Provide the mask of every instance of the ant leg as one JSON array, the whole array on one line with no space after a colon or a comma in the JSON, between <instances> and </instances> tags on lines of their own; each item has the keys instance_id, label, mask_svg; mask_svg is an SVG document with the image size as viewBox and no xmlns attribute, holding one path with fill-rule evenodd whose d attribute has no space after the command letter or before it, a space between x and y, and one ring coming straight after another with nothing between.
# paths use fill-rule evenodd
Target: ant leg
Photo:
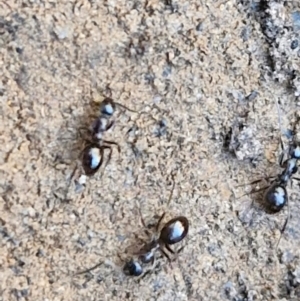
<instances>
[{"instance_id":1,"label":"ant leg","mask_svg":"<svg viewBox=\"0 0 300 301\"><path fill-rule=\"evenodd\" d=\"M76 163L76 164L70 175L69 181L67 187L64 199L67 200L68 193L73 179L78 168L78 163Z\"/></svg>"},{"instance_id":2,"label":"ant leg","mask_svg":"<svg viewBox=\"0 0 300 301\"><path fill-rule=\"evenodd\" d=\"M159 249L162 254L167 258L170 263L172 262L171 258L169 256L162 248L161 246Z\"/></svg>"},{"instance_id":3,"label":"ant leg","mask_svg":"<svg viewBox=\"0 0 300 301\"><path fill-rule=\"evenodd\" d=\"M147 275L149 275L151 271L149 270L148 270L143 274L142 275L139 279L140 280L144 279Z\"/></svg>"},{"instance_id":4,"label":"ant leg","mask_svg":"<svg viewBox=\"0 0 300 301\"><path fill-rule=\"evenodd\" d=\"M151 234L148 230L148 226L146 224L142 215L140 207L138 207L139 212L142 224L145 229L145 232L150 238Z\"/></svg>"},{"instance_id":5,"label":"ant leg","mask_svg":"<svg viewBox=\"0 0 300 301\"><path fill-rule=\"evenodd\" d=\"M295 180L299 183L300 182L300 178L294 177L293 176L291 183L291 188L293 184L293 180ZM300 184L297 185L300 186Z\"/></svg>"},{"instance_id":6,"label":"ant leg","mask_svg":"<svg viewBox=\"0 0 300 301\"><path fill-rule=\"evenodd\" d=\"M257 190L253 190L248 193L246 193L241 196L236 199L238 199L242 198L244 196L252 194L258 193L268 188L270 186L266 186L266 187L261 188Z\"/></svg>"},{"instance_id":7,"label":"ant leg","mask_svg":"<svg viewBox=\"0 0 300 301\"><path fill-rule=\"evenodd\" d=\"M105 131L107 131L113 126L115 122L114 121L110 121L112 122L108 123L105 129Z\"/></svg>"},{"instance_id":8,"label":"ant leg","mask_svg":"<svg viewBox=\"0 0 300 301\"><path fill-rule=\"evenodd\" d=\"M137 111L130 109L127 107L126 106L114 101L114 104L122 108L131 112L137 113Z\"/></svg>"},{"instance_id":9,"label":"ant leg","mask_svg":"<svg viewBox=\"0 0 300 301\"><path fill-rule=\"evenodd\" d=\"M177 254L181 253L183 251L184 247L183 245L177 252Z\"/></svg>"},{"instance_id":10,"label":"ant leg","mask_svg":"<svg viewBox=\"0 0 300 301\"><path fill-rule=\"evenodd\" d=\"M156 225L156 231L157 233L162 220L164 217L166 213L164 212L159 219Z\"/></svg>"},{"instance_id":11,"label":"ant leg","mask_svg":"<svg viewBox=\"0 0 300 301\"><path fill-rule=\"evenodd\" d=\"M86 127L79 127L77 130L77 131L79 134L80 138L84 138L85 137L84 132L86 133L87 131L90 135L91 131L90 128Z\"/></svg>"},{"instance_id":12,"label":"ant leg","mask_svg":"<svg viewBox=\"0 0 300 301\"><path fill-rule=\"evenodd\" d=\"M279 244L283 234L290 219L290 210L289 201L288 203L288 214L282 228L280 232L280 237L277 243L276 248L276 252L277 252Z\"/></svg>"},{"instance_id":13,"label":"ant leg","mask_svg":"<svg viewBox=\"0 0 300 301\"><path fill-rule=\"evenodd\" d=\"M104 151L105 149L109 149L110 150L108 158L104 167L104 169L106 168L111 159L113 150L111 146L102 146L101 151L101 158L102 156L101 161L103 161L102 160L104 156ZM99 168L100 168L100 167L102 164L103 163L101 162Z\"/></svg>"},{"instance_id":14,"label":"ant leg","mask_svg":"<svg viewBox=\"0 0 300 301\"><path fill-rule=\"evenodd\" d=\"M169 247L171 246L166 245L166 247L169 251L175 255L175 257L173 259L174 262L178 257L178 254L182 252L184 248L184 246L182 246L176 253Z\"/></svg>"},{"instance_id":15,"label":"ant leg","mask_svg":"<svg viewBox=\"0 0 300 301\"><path fill-rule=\"evenodd\" d=\"M172 250L170 246L166 244L165 246L168 251L173 254L175 254L175 259L174 257L173 261L177 259L179 253L183 251L184 247L183 245L177 252L174 252L174 250Z\"/></svg>"},{"instance_id":16,"label":"ant leg","mask_svg":"<svg viewBox=\"0 0 300 301\"><path fill-rule=\"evenodd\" d=\"M119 154L121 152L121 148L118 143L111 141L106 140L102 140L102 141L104 144L115 145L117 146Z\"/></svg>"},{"instance_id":17,"label":"ant leg","mask_svg":"<svg viewBox=\"0 0 300 301\"><path fill-rule=\"evenodd\" d=\"M168 251L173 254L176 254L171 248L170 246L166 244L165 246ZM178 252L177 251L177 253L178 253Z\"/></svg>"},{"instance_id":18,"label":"ant leg","mask_svg":"<svg viewBox=\"0 0 300 301\"><path fill-rule=\"evenodd\" d=\"M141 219L142 225L145 226L143 227L147 229L148 228L146 224L142 215L140 207L138 208Z\"/></svg>"},{"instance_id":19,"label":"ant leg","mask_svg":"<svg viewBox=\"0 0 300 301\"><path fill-rule=\"evenodd\" d=\"M246 184L242 184L234 187L236 187L236 188L245 186L252 185L256 184L265 180L270 180L276 178L276 176L268 176L270 177L266 177L262 179L256 180L252 182Z\"/></svg>"},{"instance_id":20,"label":"ant leg","mask_svg":"<svg viewBox=\"0 0 300 301\"><path fill-rule=\"evenodd\" d=\"M175 174L170 175L172 176L173 184L171 192L167 203L167 205L168 207L172 199L174 190L175 188Z\"/></svg>"},{"instance_id":21,"label":"ant leg","mask_svg":"<svg viewBox=\"0 0 300 301\"><path fill-rule=\"evenodd\" d=\"M171 267L172 270L173 268L172 261L169 255L165 252L161 246L160 247L159 249L162 254L167 258L169 263Z\"/></svg>"},{"instance_id":22,"label":"ant leg","mask_svg":"<svg viewBox=\"0 0 300 301\"><path fill-rule=\"evenodd\" d=\"M279 163L280 167L283 167L284 161L283 162L285 152L284 145L281 137L280 136L280 141L281 151L282 151L279 158Z\"/></svg>"},{"instance_id":23,"label":"ant leg","mask_svg":"<svg viewBox=\"0 0 300 301\"><path fill-rule=\"evenodd\" d=\"M134 235L136 240L140 240L145 246L147 243L147 241L143 239L142 239L135 233L132 234ZM136 255L140 255L140 252L136 253L138 254L133 254Z\"/></svg>"},{"instance_id":24,"label":"ant leg","mask_svg":"<svg viewBox=\"0 0 300 301\"><path fill-rule=\"evenodd\" d=\"M101 261L101 262L90 268L76 273L73 275L78 275L90 272L94 270L103 264L103 261Z\"/></svg>"}]
</instances>

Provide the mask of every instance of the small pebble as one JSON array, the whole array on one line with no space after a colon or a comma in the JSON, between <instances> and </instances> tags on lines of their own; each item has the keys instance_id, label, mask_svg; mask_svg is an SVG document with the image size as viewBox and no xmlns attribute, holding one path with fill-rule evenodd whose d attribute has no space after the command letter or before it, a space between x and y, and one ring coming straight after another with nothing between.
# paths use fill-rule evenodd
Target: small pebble
<instances>
[{"instance_id":1,"label":"small pebble","mask_svg":"<svg viewBox=\"0 0 300 301\"><path fill-rule=\"evenodd\" d=\"M196 31L201 32L203 29L203 22L199 22L197 26L196 27Z\"/></svg>"},{"instance_id":2,"label":"small pebble","mask_svg":"<svg viewBox=\"0 0 300 301\"><path fill-rule=\"evenodd\" d=\"M19 47L16 47L16 51L18 54L22 54L23 53L23 49Z\"/></svg>"},{"instance_id":3,"label":"small pebble","mask_svg":"<svg viewBox=\"0 0 300 301\"><path fill-rule=\"evenodd\" d=\"M56 28L54 31L58 39L62 40L68 37L69 33L68 29L66 28Z\"/></svg>"},{"instance_id":4,"label":"small pebble","mask_svg":"<svg viewBox=\"0 0 300 301\"><path fill-rule=\"evenodd\" d=\"M164 77L168 77L172 72L172 67L169 65L167 65L164 69L162 75Z\"/></svg>"},{"instance_id":5,"label":"small pebble","mask_svg":"<svg viewBox=\"0 0 300 301\"><path fill-rule=\"evenodd\" d=\"M293 50L297 48L299 44L298 40L293 40L291 44L291 49Z\"/></svg>"}]
</instances>

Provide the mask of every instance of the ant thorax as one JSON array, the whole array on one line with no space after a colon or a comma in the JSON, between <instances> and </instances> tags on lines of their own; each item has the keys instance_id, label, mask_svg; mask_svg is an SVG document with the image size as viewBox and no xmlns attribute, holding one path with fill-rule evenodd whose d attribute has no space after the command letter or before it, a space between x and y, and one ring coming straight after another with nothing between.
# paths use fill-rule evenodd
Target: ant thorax
<instances>
[{"instance_id":1,"label":"ant thorax","mask_svg":"<svg viewBox=\"0 0 300 301\"><path fill-rule=\"evenodd\" d=\"M108 126L108 122L109 122L107 118L103 117L98 117L94 122L92 126L92 133L93 137L97 139L97 140L101 140L103 136L103 134L106 130Z\"/></svg>"},{"instance_id":2,"label":"ant thorax","mask_svg":"<svg viewBox=\"0 0 300 301\"><path fill-rule=\"evenodd\" d=\"M285 169L282 173L279 178L282 183L286 183L290 180L292 175L297 172L297 159L293 158L289 159L285 162Z\"/></svg>"},{"instance_id":3,"label":"ant thorax","mask_svg":"<svg viewBox=\"0 0 300 301\"><path fill-rule=\"evenodd\" d=\"M144 263L148 263L153 260L154 256L154 254L159 248L159 244L157 239L153 239L147 244L142 247L139 252L140 254L139 259Z\"/></svg>"},{"instance_id":4,"label":"ant thorax","mask_svg":"<svg viewBox=\"0 0 300 301\"><path fill-rule=\"evenodd\" d=\"M148 263L152 261L154 257L154 251L156 250L150 250L149 252L142 254L139 256L139 260L143 263Z\"/></svg>"},{"instance_id":5,"label":"ant thorax","mask_svg":"<svg viewBox=\"0 0 300 301\"><path fill-rule=\"evenodd\" d=\"M295 143L292 147L290 151L290 156L295 159L300 160L300 145L299 143Z\"/></svg>"}]
</instances>

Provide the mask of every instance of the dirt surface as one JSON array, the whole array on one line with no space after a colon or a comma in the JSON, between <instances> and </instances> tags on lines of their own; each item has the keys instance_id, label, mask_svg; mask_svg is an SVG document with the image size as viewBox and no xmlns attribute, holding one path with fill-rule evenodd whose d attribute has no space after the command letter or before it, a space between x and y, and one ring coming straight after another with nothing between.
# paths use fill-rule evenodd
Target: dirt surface
<instances>
[{"instance_id":1,"label":"dirt surface","mask_svg":"<svg viewBox=\"0 0 300 301\"><path fill-rule=\"evenodd\" d=\"M300 1L209 0L191 1L23 1L8 0L0 2L0 99L1 103L0 210L0 300L73 300L169 300L300 300L299 222L300 218L299 185L296 181L288 189L291 211L291 219L276 253L275 249L288 208L275 215L269 215L259 208L251 207L251 201L259 200L259 195L242 195L250 190L249 185L237 187L279 172L280 136L286 141L299 116L300 74ZM171 265L158 254L157 267L140 279L127 278L122 272L123 260L130 258L129 248L139 244L135 234L144 235L138 208L148 223L166 210L166 219L183 214L190 220L190 231L183 243L185 248ZM138 112L117 109L114 127L104 135L106 139L118 142L121 147L120 156L115 148L106 170L89 179L84 190L76 193L72 174L84 143L80 130L93 122L97 105L109 92L114 100ZM172 201L167 208L167 202L172 186L171 173L176 171L176 184ZM99 263L98 267L87 273L74 275ZM280 103L281 129L276 102Z\"/></svg>"}]
</instances>

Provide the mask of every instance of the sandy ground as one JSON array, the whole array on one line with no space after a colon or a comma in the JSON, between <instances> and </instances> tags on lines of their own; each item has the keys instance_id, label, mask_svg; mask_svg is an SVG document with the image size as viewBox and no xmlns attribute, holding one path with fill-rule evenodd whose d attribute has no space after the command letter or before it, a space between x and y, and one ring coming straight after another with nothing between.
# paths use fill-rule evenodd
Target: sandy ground
<instances>
[{"instance_id":1,"label":"sandy ground","mask_svg":"<svg viewBox=\"0 0 300 301\"><path fill-rule=\"evenodd\" d=\"M250 186L236 187L279 172L278 160L280 152L277 101L280 107L282 130L291 129L299 116L300 74L299 58L300 2L296 1L207 0L193 1L26 1L8 0L0 2L0 98L1 102L0 201L1 210L0 223L0 301L27 300L146 300L300 300L299 220L300 208L298 182L288 189L292 217L276 253L275 248L288 208L275 215L268 215L260 209L249 207L256 196L240 196L250 190ZM123 275L121 258L130 258L128 248L138 243L135 236L143 233L138 207L147 221L152 221L166 209L168 218L183 214L190 220L190 231L183 243L186 247L171 267L165 258L158 258L158 267L141 279L133 279ZM104 137L121 145L121 154L114 150L112 159L102 175L98 174L91 178L82 192L75 192L74 181L70 179L84 142L80 129L91 124L96 113L95 106L109 91L115 100L139 113L117 109L115 125ZM174 195L168 209L166 205L172 186L170 173L177 171ZM99 263L99 267L88 273L74 275Z\"/></svg>"}]
</instances>

